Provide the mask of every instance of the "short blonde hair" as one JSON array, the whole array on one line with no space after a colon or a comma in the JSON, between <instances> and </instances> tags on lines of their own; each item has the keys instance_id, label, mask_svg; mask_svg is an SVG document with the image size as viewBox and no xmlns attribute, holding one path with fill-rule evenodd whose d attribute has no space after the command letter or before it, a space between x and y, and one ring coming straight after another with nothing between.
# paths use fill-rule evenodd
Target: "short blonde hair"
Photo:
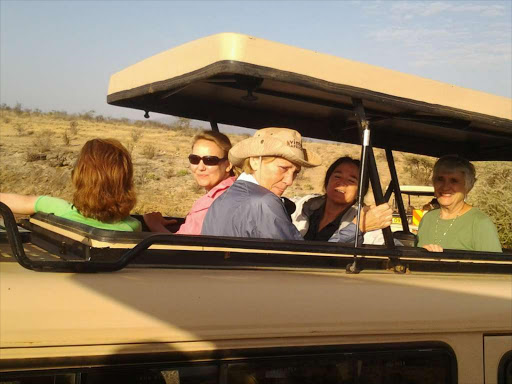
<instances>
[{"instance_id":1,"label":"short blonde hair","mask_svg":"<svg viewBox=\"0 0 512 384\"><path fill-rule=\"evenodd\" d=\"M242 171L247 174L251 174L255 173L255 171L252 167L250 163L250 157L244 160L242 167ZM270 163L274 161L277 157L271 156L264 156L266 157L262 157L262 162L266 163Z\"/></svg>"},{"instance_id":2,"label":"short blonde hair","mask_svg":"<svg viewBox=\"0 0 512 384\"><path fill-rule=\"evenodd\" d=\"M232 147L231 141L226 135L219 132L211 131L202 131L193 137L192 148L196 143L197 141L202 140L212 141L216 144L225 152L224 157L228 155L229 151Z\"/></svg>"}]
</instances>

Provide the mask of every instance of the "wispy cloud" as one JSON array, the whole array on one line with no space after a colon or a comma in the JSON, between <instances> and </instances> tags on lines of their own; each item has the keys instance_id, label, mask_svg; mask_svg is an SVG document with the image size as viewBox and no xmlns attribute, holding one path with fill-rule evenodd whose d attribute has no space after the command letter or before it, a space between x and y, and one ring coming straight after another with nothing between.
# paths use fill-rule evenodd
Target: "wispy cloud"
<instances>
[{"instance_id":1,"label":"wispy cloud","mask_svg":"<svg viewBox=\"0 0 512 384\"><path fill-rule=\"evenodd\" d=\"M394 17L410 18L413 17L429 17L444 14L455 13L460 14L464 13L469 14L477 14L481 16L492 17L496 17L503 16L506 9L503 5L499 4L486 3L463 2L451 1L453 2L441 1L436 1L434 2L428 1L412 2L399 1L391 3L389 10Z\"/></svg>"},{"instance_id":2,"label":"wispy cloud","mask_svg":"<svg viewBox=\"0 0 512 384\"><path fill-rule=\"evenodd\" d=\"M494 46L489 46L488 44L476 42L472 44L461 44L455 47L449 47L427 46L422 50L415 51L414 65L419 66L427 66L437 65L441 66L456 65L462 64L467 67L470 66L489 66L489 72L497 65L512 61L512 53L510 47L506 44L502 43Z\"/></svg>"},{"instance_id":3,"label":"wispy cloud","mask_svg":"<svg viewBox=\"0 0 512 384\"><path fill-rule=\"evenodd\" d=\"M391 44L394 48L406 51L411 63L416 66L437 65L445 66L456 63L466 66L483 65L512 65L512 23L510 19L510 9L499 3L469 2L458 1L450 2L443 1L431 2L400 2L373 3L372 6L380 8L364 8L369 12L383 12L383 7L387 7L388 11L385 26L369 32L368 36L377 42Z\"/></svg>"}]
</instances>

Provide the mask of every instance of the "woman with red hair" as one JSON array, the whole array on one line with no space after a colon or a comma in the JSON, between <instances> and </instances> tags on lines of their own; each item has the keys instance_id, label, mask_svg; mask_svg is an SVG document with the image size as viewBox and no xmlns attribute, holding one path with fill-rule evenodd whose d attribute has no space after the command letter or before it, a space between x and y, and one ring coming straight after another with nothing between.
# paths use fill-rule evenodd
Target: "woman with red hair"
<instances>
[{"instance_id":1,"label":"woman with red hair","mask_svg":"<svg viewBox=\"0 0 512 384\"><path fill-rule=\"evenodd\" d=\"M141 223L130 216L130 212L135 205L136 201L133 179L133 167L130 154L120 142L114 139L93 139L85 143L81 150L76 164L72 172L72 182L75 189L72 203L61 199L48 196L33 196L5 193L0 193L0 201L7 205L16 214L33 214L37 212L48 213L83 224L102 229L121 231L141 231Z\"/></svg>"}]
</instances>

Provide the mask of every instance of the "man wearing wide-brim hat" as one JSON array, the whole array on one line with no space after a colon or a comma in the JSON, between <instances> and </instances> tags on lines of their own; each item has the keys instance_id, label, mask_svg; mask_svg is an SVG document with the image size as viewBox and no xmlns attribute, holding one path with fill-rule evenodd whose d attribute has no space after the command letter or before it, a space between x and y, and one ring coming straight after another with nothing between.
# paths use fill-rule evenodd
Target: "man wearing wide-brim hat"
<instances>
[{"instance_id":1,"label":"man wearing wide-brim hat","mask_svg":"<svg viewBox=\"0 0 512 384\"><path fill-rule=\"evenodd\" d=\"M203 224L202 235L280 239L287 240L302 240L302 236L292 223L283 203L280 197L293 182L302 167L315 167L321 164L321 160L318 155L303 148L301 135L296 131L284 128L266 128L260 130L252 137L238 143L229 152L229 159L231 163L244 171L233 185L210 206Z\"/></svg>"}]
</instances>

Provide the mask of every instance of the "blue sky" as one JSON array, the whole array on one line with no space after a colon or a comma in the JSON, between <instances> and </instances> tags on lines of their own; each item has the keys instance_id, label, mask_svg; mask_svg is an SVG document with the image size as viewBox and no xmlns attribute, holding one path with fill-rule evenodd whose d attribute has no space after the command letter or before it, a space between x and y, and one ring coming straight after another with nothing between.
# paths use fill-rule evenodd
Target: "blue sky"
<instances>
[{"instance_id":1,"label":"blue sky","mask_svg":"<svg viewBox=\"0 0 512 384\"><path fill-rule=\"evenodd\" d=\"M138 61L188 41L220 32L237 32L380 66L498 95L512 98L512 1L214 1L22 1L0 0L0 102L12 105L19 101L24 107L75 112L93 111L107 116L138 118L141 113L106 105L106 94L110 75Z\"/></svg>"}]
</instances>

